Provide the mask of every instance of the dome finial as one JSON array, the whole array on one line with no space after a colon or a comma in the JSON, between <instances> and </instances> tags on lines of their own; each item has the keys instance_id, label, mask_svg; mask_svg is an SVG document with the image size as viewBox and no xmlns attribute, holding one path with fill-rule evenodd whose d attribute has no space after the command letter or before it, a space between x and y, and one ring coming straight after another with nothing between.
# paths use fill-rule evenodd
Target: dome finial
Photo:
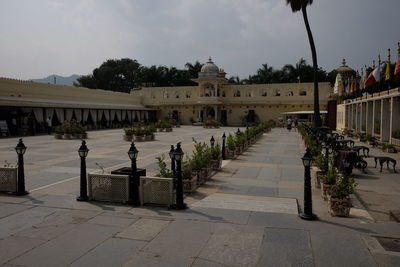
<instances>
[{"instance_id":1,"label":"dome finial","mask_svg":"<svg viewBox=\"0 0 400 267\"><path fill-rule=\"evenodd\" d=\"M208 62L212 63L212 60L210 55L209 58Z\"/></svg>"},{"instance_id":2,"label":"dome finial","mask_svg":"<svg viewBox=\"0 0 400 267\"><path fill-rule=\"evenodd\" d=\"M397 51L400 56L400 42L398 42L398 46Z\"/></svg>"},{"instance_id":3,"label":"dome finial","mask_svg":"<svg viewBox=\"0 0 400 267\"><path fill-rule=\"evenodd\" d=\"M391 56L390 51L391 51L389 47L388 49L388 54L387 59L388 57L388 61L390 64Z\"/></svg>"},{"instance_id":4,"label":"dome finial","mask_svg":"<svg viewBox=\"0 0 400 267\"><path fill-rule=\"evenodd\" d=\"M346 66L346 61L343 57L342 64L344 66Z\"/></svg>"}]
</instances>

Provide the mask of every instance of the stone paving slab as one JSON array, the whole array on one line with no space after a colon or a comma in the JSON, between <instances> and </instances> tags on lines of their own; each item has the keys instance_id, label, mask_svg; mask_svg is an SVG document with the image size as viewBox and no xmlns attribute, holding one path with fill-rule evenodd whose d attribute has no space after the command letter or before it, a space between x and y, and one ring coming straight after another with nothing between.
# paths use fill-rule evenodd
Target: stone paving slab
<instances>
[{"instance_id":1,"label":"stone paving slab","mask_svg":"<svg viewBox=\"0 0 400 267\"><path fill-rule=\"evenodd\" d=\"M84 267L93 266L100 267L121 266L128 261L133 254L137 252L148 243L143 241L125 239L117 238L110 238L83 256L78 259L68 266L75 267Z\"/></svg>"},{"instance_id":2,"label":"stone paving slab","mask_svg":"<svg viewBox=\"0 0 400 267\"><path fill-rule=\"evenodd\" d=\"M184 257L178 254L180 253L170 255L166 254L161 254L144 251L139 252L134 254L129 261L122 265L124 267L148 267L152 266L175 267L191 267L194 260L194 258L190 257Z\"/></svg>"},{"instance_id":3,"label":"stone paving slab","mask_svg":"<svg viewBox=\"0 0 400 267\"><path fill-rule=\"evenodd\" d=\"M148 252L163 256L172 256L172 255L184 258L193 258L199 255L202 249L215 231L217 227L216 223L182 220L177 220L172 222L155 238L141 251Z\"/></svg>"},{"instance_id":4,"label":"stone paving slab","mask_svg":"<svg viewBox=\"0 0 400 267\"><path fill-rule=\"evenodd\" d=\"M55 212L55 209L43 207L34 207L9 216L4 218L0 219L0 239L7 237L20 231L29 228L34 225L40 223L44 217L48 216Z\"/></svg>"},{"instance_id":5,"label":"stone paving slab","mask_svg":"<svg viewBox=\"0 0 400 267\"><path fill-rule=\"evenodd\" d=\"M83 224L78 226L72 230L40 246L9 262L10 264L28 266L36 266L40 267L47 266L66 266L85 254L90 250L94 248L116 233L120 229L116 227Z\"/></svg>"},{"instance_id":6,"label":"stone paving slab","mask_svg":"<svg viewBox=\"0 0 400 267\"><path fill-rule=\"evenodd\" d=\"M198 202L193 204L194 207L203 207L227 209L240 210L252 211L267 212L286 213L291 214L298 214L297 202L295 199L285 198L263 197L254 196L238 195L217 193L212 195L211 195Z\"/></svg>"},{"instance_id":7,"label":"stone paving slab","mask_svg":"<svg viewBox=\"0 0 400 267\"><path fill-rule=\"evenodd\" d=\"M38 246L42 244L47 241L40 239L35 239L23 237L13 236L9 236L9 237L2 239L0 239L0 265L3 266L2 263L3 264L13 259Z\"/></svg>"},{"instance_id":8,"label":"stone paving slab","mask_svg":"<svg viewBox=\"0 0 400 267\"><path fill-rule=\"evenodd\" d=\"M136 240L151 241L155 237L165 228L171 223L167 220L160 220L141 218L129 227L125 229L121 232L116 235L115 237L132 239Z\"/></svg>"},{"instance_id":9,"label":"stone paving slab","mask_svg":"<svg viewBox=\"0 0 400 267\"><path fill-rule=\"evenodd\" d=\"M309 232L303 230L287 229L272 229L266 228L264 234L263 244L261 248L259 266L306 266L314 266L313 255L312 248L311 248Z\"/></svg>"},{"instance_id":10,"label":"stone paving slab","mask_svg":"<svg viewBox=\"0 0 400 267\"><path fill-rule=\"evenodd\" d=\"M262 227L226 224L218 225L218 226L210 239L205 246L200 255L201 258L229 266L256 266L258 260L262 238L263 238L264 228Z\"/></svg>"}]
</instances>

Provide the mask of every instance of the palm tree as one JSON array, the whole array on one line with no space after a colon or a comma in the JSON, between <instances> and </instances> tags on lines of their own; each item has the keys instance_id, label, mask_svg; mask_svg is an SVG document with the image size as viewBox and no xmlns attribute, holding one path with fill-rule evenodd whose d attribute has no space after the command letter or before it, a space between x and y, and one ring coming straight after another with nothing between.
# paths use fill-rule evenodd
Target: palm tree
<instances>
[{"instance_id":1,"label":"palm tree","mask_svg":"<svg viewBox=\"0 0 400 267\"><path fill-rule=\"evenodd\" d=\"M306 28L311 49L313 65L314 73L314 126L319 128L322 124L320 115L319 102L319 98L318 77L318 73L317 75L318 69L317 58L315 46L311 30L309 24L308 20L306 7L312 4L314 0L286 0L287 4L291 7L292 11L295 12L302 11L304 21Z\"/></svg>"}]
</instances>

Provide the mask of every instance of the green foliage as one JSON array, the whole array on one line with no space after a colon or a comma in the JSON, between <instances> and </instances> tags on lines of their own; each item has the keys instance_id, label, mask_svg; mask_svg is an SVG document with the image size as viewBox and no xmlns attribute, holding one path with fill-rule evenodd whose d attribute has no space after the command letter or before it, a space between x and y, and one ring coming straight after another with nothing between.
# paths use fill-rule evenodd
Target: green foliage
<instances>
[{"instance_id":1,"label":"green foliage","mask_svg":"<svg viewBox=\"0 0 400 267\"><path fill-rule=\"evenodd\" d=\"M193 164L191 159L187 157L182 163L182 178L185 179L191 179L192 175Z\"/></svg>"},{"instance_id":2,"label":"green foliage","mask_svg":"<svg viewBox=\"0 0 400 267\"><path fill-rule=\"evenodd\" d=\"M124 128L125 135L128 136L133 136L133 129L131 128Z\"/></svg>"},{"instance_id":3,"label":"green foliage","mask_svg":"<svg viewBox=\"0 0 400 267\"><path fill-rule=\"evenodd\" d=\"M395 130L392 134L392 137L398 139L400 139L400 129Z\"/></svg>"},{"instance_id":4,"label":"green foliage","mask_svg":"<svg viewBox=\"0 0 400 267\"><path fill-rule=\"evenodd\" d=\"M141 128L143 127L138 126L140 127L135 127L134 130L134 134L137 136L143 136L145 133L143 129Z\"/></svg>"},{"instance_id":5,"label":"green foliage","mask_svg":"<svg viewBox=\"0 0 400 267\"><path fill-rule=\"evenodd\" d=\"M339 173L337 176L336 182L335 184L331 186L330 191L332 197L337 197L335 198L343 199L347 197L354 192L354 190L357 184L356 184L354 179Z\"/></svg>"},{"instance_id":6,"label":"green foliage","mask_svg":"<svg viewBox=\"0 0 400 267\"><path fill-rule=\"evenodd\" d=\"M211 150L206 143L197 141L193 138L192 138L194 145L193 158L192 156L193 169L198 170L202 168L207 166L210 162L212 158L212 154Z\"/></svg>"},{"instance_id":7,"label":"green foliage","mask_svg":"<svg viewBox=\"0 0 400 267\"><path fill-rule=\"evenodd\" d=\"M159 172L159 173L155 175L158 177L174 178L173 172L169 169L168 170L167 165L165 161L165 156L163 153L161 156L157 157L156 158L158 162L157 161Z\"/></svg>"},{"instance_id":8,"label":"green foliage","mask_svg":"<svg viewBox=\"0 0 400 267\"><path fill-rule=\"evenodd\" d=\"M332 185L335 184L337 178L339 174L339 172L337 168L333 166L331 166L326 174L323 178L323 183L326 184Z\"/></svg>"},{"instance_id":9,"label":"green foliage","mask_svg":"<svg viewBox=\"0 0 400 267\"><path fill-rule=\"evenodd\" d=\"M328 161L326 157L321 153L316 157L314 158L314 162L317 167L321 170L326 172L328 170L326 169L328 165L327 162L328 164L327 160Z\"/></svg>"},{"instance_id":10,"label":"green foliage","mask_svg":"<svg viewBox=\"0 0 400 267\"><path fill-rule=\"evenodd\" d=\"M212 159L215 160L220 160L222 156L221 153L221 147L218 143L211 148Z\"/></svg>"},{"instance_id":11,"label":"green foliage","mask_svg":"<svg viewBox=\"0 0 400 267\"><path fill-rule=\"evenodd\" d=\"M227 138L227 145L228 149L232 151L235 150L235 140L234 138L230 133Z\"/></svg>"},{"instance_id":12,"label":"green foliage","mask_svg":"<svg viewBox=\"0 0 400 267\"><path fill-rule=\"evenodd\" d=\"M219 126L219 122L215 120L209 119L211 120L208 120L204 122L204 126L218 127Z\"/></svg>"},{"instance_id":13,"label":"green foliage","mask_svg":"<svg viewBox=\"0 0 400 267\"><path fill-rule=\"evenodd\" d=\"M68 124L64 125L60 125L56 127L55 128L55 133L58 134L65 134L63 133L70 134L85 134L87 131L87 127L82 125L74 120L73 120Z\"/></svg>"}]
</instances>

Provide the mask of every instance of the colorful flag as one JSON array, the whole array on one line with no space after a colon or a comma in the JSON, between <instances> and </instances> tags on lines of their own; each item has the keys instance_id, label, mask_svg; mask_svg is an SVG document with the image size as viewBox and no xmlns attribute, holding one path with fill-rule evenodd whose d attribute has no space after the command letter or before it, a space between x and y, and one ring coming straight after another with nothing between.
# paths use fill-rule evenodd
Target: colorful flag
<instances>
[{"instance_id":1,"label":"colorful flag","mask_svg":"<svg viewBox=\"0 0 400 267\"><path fill-rule=\"evenodd\" d=\"M395 75L396 75L400 74L400 54L399 56L395 67L394 74Z\"/></svg>"},{"instance_id":2,"label":"colorful flag","mask_svg":"<svg viewBox=\"0 0 400 267\"><path fill-rule=\"evenodd\" d=\"M390 80L390 76L391 68L390 70L391 65L389 60L386 64L385 78L386 82L388 80Z\"/></svg>"},{"instance_id":3,"label":"colorful flag","mask_svg":"<svg viewBox=\"0 0 400 267\"><path fill-rule=\"evenodd\" d=\"M368 87L374 85L375 83L380 81L381 77L381 67L378 63L378 65L369 75L365 82L365 87Z\"/></svg>"}]
</instances>

